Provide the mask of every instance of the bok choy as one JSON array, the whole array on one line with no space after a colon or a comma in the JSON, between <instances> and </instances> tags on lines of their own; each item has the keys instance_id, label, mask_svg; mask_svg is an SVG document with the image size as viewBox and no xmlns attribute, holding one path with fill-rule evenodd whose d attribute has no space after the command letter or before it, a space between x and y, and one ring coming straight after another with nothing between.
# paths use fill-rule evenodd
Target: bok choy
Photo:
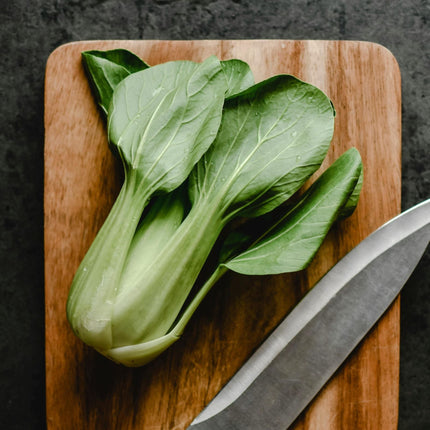
<instances>
[{"instance_id":1,"label":"bok choy","mask_svg":"<svg viewBox=\"0 0 430 430\"><path fill-rule=\"evenodd\" d=\"M250 67L239 59L220 61L213 56L200 63L176 60L151 67L127 50L109 51L90 51L83 53L83 61L97 101L107 122L109 144L122 161L125 179L115 204L75 275L67 304L67 316L76 335L108 358L128 366L140 366L153 359L178 339L195 310L210 289L227 270L250 275L276 274L301 270L309 264L334 221L351 214L357 204L362 182L362 164L358 151L352 148L340 157L300 196L297 192L320 166L326 155L333 135L335 113L331 102L321 90L290 75L278 75L255 84Z\"/></svg>"}]
</instances>

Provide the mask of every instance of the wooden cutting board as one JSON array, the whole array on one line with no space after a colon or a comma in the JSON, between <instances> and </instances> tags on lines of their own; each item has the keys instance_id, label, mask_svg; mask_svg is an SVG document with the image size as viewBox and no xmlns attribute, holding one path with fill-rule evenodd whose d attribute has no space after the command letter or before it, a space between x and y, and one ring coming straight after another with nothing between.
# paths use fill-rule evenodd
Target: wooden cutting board
<instances>
[{"instance_id":1,"label":"wooden cutting board","mask_svg":"<svg viewBox=\"0 0 430 430\"><path fill-rule=\"evenodd\" d=\"M146 430L185 429L260 343L312 285L346 253L380 225L400 212L401 172L401 91L398 65L389 51L379 45L364 42L265 40L230 41L106 41L78 42L62 46L53 52L47 61L45 99L45 203L46 401L48 430L142 429ZM238 58L249 62L257 81L278 73L292 74L321 88L332 99L337 112L335 134L324 168L348 148L357 146L364 160L364 186L358 207L354 215L334 228L308 270L293 275L249 277L230 274L212 290L194 316L180 341L153 362L143 368L131 369L116 365L99 355L74 336L66 320L65 307L68 292L74 273L106 216L119 189L121 178L120 169L108 149L104 126L96 107L80 62L80 51L92 49L110 49L120 47L130 49L152 65L169 60L184 59L200 61L213 54L221 59ZM382 319L296 422L293 429L363 429L388 430L397 428L399 365L399 299Z\"/></svg>"}]
</instances>

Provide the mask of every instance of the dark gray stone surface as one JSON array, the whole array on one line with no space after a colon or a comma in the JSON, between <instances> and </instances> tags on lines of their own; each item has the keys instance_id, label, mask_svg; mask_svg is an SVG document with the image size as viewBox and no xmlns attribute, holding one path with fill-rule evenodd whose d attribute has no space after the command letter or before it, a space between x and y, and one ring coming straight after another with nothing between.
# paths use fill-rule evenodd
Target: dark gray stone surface
<instances>
[{"instance_id":1,"label":"dark gray stone surface","mask_svg":"<svg viewBox=\"0 0 430 430\"><path fill-rule=\"evenodd\" d=\"M365 40L380 43L392 51L399 63L402 75L403 119L402 208L406 209L430 196L430 2L426 0L398 0L389 2L381 0L348 1L344 0L249 1L205 0L180 1L46 0L1 1L0 26L2 57L0 64L0 216L1 229L0 250L1 277L0 288L0 429L45 429L44 398L43 205L43 95L44 69L48 55L58 46L67 42L88 39L179 39L260 38ZM399 430L430 428L430 254L429 250L406 286L402 296L400 402Z\"/></svg>"}]
</instances>

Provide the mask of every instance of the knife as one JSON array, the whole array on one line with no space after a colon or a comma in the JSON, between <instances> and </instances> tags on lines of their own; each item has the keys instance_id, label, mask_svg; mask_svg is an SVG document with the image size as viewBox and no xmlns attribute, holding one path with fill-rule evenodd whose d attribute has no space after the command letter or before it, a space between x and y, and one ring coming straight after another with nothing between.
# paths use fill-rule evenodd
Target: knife
<instances>
[{"instance_id":1,"label":"knife","mask_svg":"<svg viewBox=\"0 0 430 430\"><path fill-rule=\"evenodd\" d=\"M284 430L290 426L340 366L395 299L425 252L430 240L430 198L404 212L377 229L344 257L313 287L191 424L188 430Z\"/></svg>"}]
</instances>

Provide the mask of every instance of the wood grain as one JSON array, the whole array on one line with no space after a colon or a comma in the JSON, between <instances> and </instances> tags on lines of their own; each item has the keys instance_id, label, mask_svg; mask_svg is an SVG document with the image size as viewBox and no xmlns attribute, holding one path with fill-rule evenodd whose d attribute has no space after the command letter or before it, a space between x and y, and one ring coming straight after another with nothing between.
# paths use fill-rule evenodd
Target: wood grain
<instances>
[{"instance_id":1,"label":"wood grain","mask_svg":"<svg viewBox=\"0 0 430 430\"><path fill-rule=\"evenodd\" d=\"M106 41L78 42L62 46L52 53L47 63L45 94L45 203L46 401L48 430L143 429L147 430L184 429L235 372L258 345L312 285L333 265L354 246L384 222L400 212L401 161L400 76L396 61L384 47L366 42L264 40L231 41L204 40L200 41ZM73 275L111 207L121 183L121 172L107 147L104 125L96 108L80 62L80 52L89 49L111 49L115 47L129 48L150 64L179 59L202 60L213 53L221 59L238 58L249 62L257 81L278 73L289 73L318 86L332 99L337 111L335 136L324 167L351 146L359 148L364 161L364 186L358 207L353 216L335 227L308 270L290 275L251 277L230 274L213 289L192 319L181 340L152 363L142 368L130 369L115 365L85 346L73 334L66 320L65 305ZM327 429L397 429L399 350L399 299L383 318L360 345L293 426L294 430Z\"/></svg>"}]
</instances>

